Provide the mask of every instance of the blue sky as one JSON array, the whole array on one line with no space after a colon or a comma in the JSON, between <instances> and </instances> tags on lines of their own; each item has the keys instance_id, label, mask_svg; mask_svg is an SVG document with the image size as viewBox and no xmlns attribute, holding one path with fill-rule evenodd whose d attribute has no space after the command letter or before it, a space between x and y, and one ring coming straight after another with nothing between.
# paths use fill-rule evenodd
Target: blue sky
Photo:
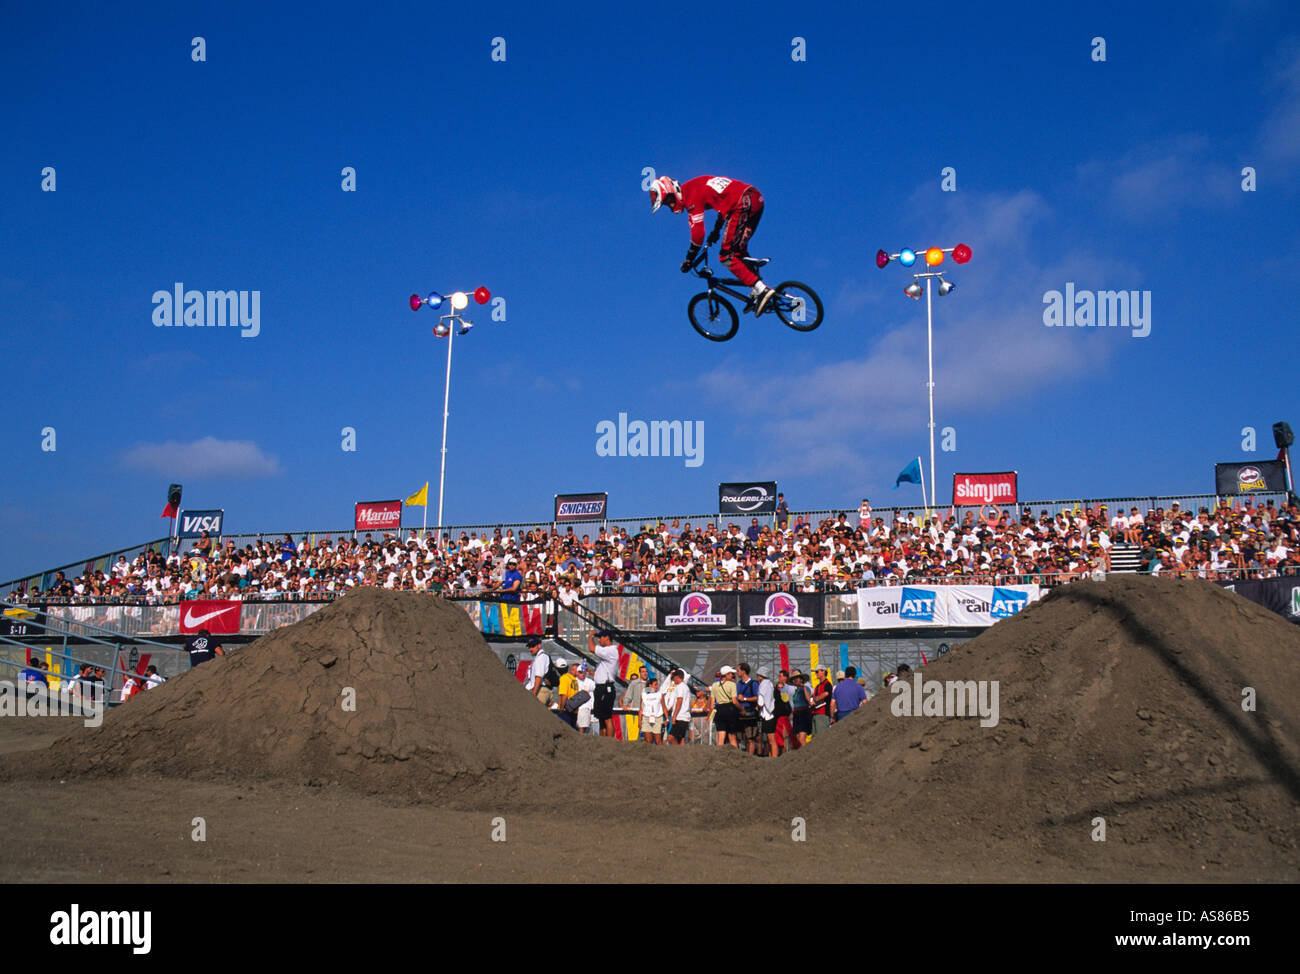
<instances>
[{"instance_id":1,"label":"blue sky","mask_svg":"<svg viewBox=\"0 0 1300 974\"><path fill-rule=\"evenodd\" d=\"M709 510L719 481L776 478L796 509L916 502L917 488L889 489L911 456L927 457L924 303L906 299L902 267L875 268L876 249L969 243L975 258L953 272L956 294L935 300L936 424L957 430L956 451L937 455L940 496L955 472L1018 469L1023 498L1211 491L1213 461L1273 456L1269 426L1283 417L1299 427L1294 313L1300 228L1300 16L1287 2L1235 5L925 6L746 4L730 27L723 15L676 8L650 18L613 5L573 6L563 15L531 5L182 5L10 7L1 17L0 292L8 433L0 522L0 579L159 536L166 483L183 482L186 508L225 507L229 532L348 527L354 501L404 496L437 477L446 345L430 333L436 316L406 307L409 293L485 286L506 299L504 322L479 313L474 332L454 345L446 504L448 524L547 519L554 492L608 490L613 517ZM826 300L826 322L810 335L746 318L731 343L706 343L689 328L684 307L698 287L676 270L688 243L685 217L648 211L643 168L683 179L709 172L758 185L768 203L751 252L774 258L769 281L807 280ZM1079 289L1151 291L1151 331L1045 328L1042 295L1070 281ZM186 288L260 291L260 332L153 327L153 292ZM596 455L596 423L628 417L704 422L704 462ZM1258 430L1258 453L1242 453L1242 427ZM355 167L357 192L341 191L343 167ZM1257 191L1241 191L1244 166L1256 168ZM192 37L206 39L206 62L191 60ZM956 193L940 190L945 166L956 169ZM43 167L55 167L56 191L41 192ZM356 429L356 451L341 450L343 426ZM791 60L793 37L805 38L806 61ZM505 38L505 61L491 59L493 37ZM1090 57L1095 36L1105 38L1106 61ZM55 429L56 450L42 451L43 428Z\"/></svg>"}]
</instances>

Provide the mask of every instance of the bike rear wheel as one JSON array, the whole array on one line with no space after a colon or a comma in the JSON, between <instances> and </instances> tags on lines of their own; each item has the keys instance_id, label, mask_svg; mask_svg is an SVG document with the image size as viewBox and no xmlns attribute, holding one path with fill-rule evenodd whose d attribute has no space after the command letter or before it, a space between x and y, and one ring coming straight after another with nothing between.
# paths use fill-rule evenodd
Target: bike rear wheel
<instances>
[{"instance_id":1,"label":"bike rear wheel","mask_svg":"<svg viewBox=\"0 0 1300 974\"><path fill-rule=\"evenodd\" d=\"M782 322L793 329L803 332L809 332L817 328L823 320L823 306L820 298L813 289L803 283L795 281L788 281L776 286L776 295L772 300L770 306Z\"/></svg>"},{"instance_id":2,"label":"bike rear wheel","mask_svg":"<svg viewBox=\"0 0 1300 974\"><path fill-rule=\"evenodd\" d=\"M723 296L705 291L694 296L688 304L688 316L692 325L701 336L716 342L726 341L733 337L738 330L739 319L735 309Z\"/></svg>"}]
</instances>

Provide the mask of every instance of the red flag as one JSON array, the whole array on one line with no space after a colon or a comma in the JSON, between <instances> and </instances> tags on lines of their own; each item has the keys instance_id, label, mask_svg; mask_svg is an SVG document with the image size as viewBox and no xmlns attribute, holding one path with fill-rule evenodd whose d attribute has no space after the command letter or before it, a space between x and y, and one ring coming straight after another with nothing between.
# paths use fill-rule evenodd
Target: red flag
<instances>
[{"instance_id":1,"label":"red flag","mask_svg":"<svg viewBox=\"0 0 1300 974\"><path fill-rule=\"evenodd\" d=\"M167 518L176 519L178 512L176 505L168 503L163 511L160 515L161 518Z\"/></svg>"}]
</instances>

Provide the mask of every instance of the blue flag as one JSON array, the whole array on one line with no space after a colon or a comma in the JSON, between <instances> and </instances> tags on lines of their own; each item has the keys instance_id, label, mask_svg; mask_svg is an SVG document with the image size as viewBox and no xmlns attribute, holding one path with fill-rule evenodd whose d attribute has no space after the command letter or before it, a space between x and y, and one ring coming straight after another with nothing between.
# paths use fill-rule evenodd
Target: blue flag
<instances>
[{"instance_id":1,"label":"blue flag","mask_svg":"<svg viewBox=\"0 0 1300 974\"><path fill-rule=\"evenodd\" d=\"M895 490L901 483L906 482L919 485L921 482L921 474L919 458L913 460L899 473L894 486Z\"/></svg>"}]
</instances>

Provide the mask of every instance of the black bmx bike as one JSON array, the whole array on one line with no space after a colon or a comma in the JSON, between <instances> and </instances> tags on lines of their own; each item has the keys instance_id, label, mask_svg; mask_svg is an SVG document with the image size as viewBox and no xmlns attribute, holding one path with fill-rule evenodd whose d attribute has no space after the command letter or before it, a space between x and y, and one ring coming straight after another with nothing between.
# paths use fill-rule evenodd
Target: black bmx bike
<instances>
[{"instance_id":1,"label":"black bmx bike","mask_svg":"<svg viewBox=\"0 0 1300 974\"><path fill-rule=\"evenodd\" d=\"M753 305L748 287L735 278L718 278L708 266L709 249L707 245L696 258L691 269L707 282L707 290L695 295L688 304L688 316L694 329L704 338L718 342L730 340L738 331L739 319L736 307L723 295L728 295L744 303L742 310L749 311ZM797 281L787 281L775 286L775 292L762 313L771 313L792 329L808 333L817 328L823 320L823 305L817 293L807 285ZM743 262L757 274L771 259L744 257Z\"/></svg>"}]
</instances>

